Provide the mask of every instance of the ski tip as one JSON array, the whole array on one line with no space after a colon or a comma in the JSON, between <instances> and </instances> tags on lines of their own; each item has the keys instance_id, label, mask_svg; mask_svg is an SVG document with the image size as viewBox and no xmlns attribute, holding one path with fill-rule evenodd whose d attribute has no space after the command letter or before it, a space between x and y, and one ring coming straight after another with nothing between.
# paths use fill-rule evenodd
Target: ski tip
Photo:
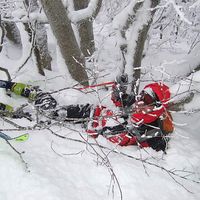
<instances>
[{"instance_id":1,"label":"ski tip","mask_svg":"<svg viewBox=\"0 0 200 200\"><path fill-rule=\"evenodd\" d=\"M17 137L15 137L15 141L22 142L27 141L29 137L29 134L27 133L22 135L21 135Z\"/></svg>"}]
</instances>

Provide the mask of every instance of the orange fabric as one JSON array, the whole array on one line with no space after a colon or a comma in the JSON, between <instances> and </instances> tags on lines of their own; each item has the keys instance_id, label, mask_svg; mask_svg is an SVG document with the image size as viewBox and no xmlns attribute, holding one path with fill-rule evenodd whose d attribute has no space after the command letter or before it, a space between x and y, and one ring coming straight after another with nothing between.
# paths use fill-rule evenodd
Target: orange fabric
<instances>
[{"instance_id":1,"label":"orange fabric","mask_svg":"<svg viewBox=\"0 0 200 200\"><path fill-rule=\"evenodd\" d=\"M172 133L174 130L173 120L171 115L167 110L166 113L164 115L164 119L162 121L162 128L165 133Z\"/></svg>"}]
</instances>

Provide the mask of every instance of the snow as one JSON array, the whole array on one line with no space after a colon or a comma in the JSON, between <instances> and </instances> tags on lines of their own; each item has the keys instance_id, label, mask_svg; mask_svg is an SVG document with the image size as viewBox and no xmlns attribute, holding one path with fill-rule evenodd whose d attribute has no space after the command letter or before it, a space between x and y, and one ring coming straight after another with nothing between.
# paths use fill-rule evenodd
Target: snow
<instances>
[{"instance_id":1,"label":"snow","mask_svg":"<svg viewBox=\"0 0 200 200\"><path fill-rule=\"evenodd\" d=\"M182 7L183 6L178 6L174 0L167 0L166 2L166 6L168 6L168 4L172 4L173 8L177 11L176 12L179 16L181 20L182 21L183 21L189 24L190 25L192 25L192 22L190 21L185 17L183 12L181 11Z\"/></svg>"},{"instance_id":2,"label":"snow","mask_svg":"<svg viewBox=\"0 0 200 200\"><path fill-rule=\"evenodd\" d=\"M99 0L91 0L91 2L90 0L87 8L76 11L71 11L69 14L69 16L72 22L75 23L76 23L84 19L92 17L92 16L94 13L97 7L98 1Z\"/></svg>"},{"instance_id":3,"label":"snow","mask_svg":"<svg viewBox=\"0 0 200 200\"><path fill-rule=\"evenodd\" d=\"M96 139L88 137L83 126L79 124L62 123L46 126L49 128L30 130L36 122L30 122L25 119L15 119L14 122L24 127L29 127L29 130L19 130L14 126L0 119L0 130L13 137L23 133L29 133L29 139L25 142L10 142L17 151L22 152L22 157L27 166L20 157L4 140L0 139L0 200L64 200L68 199L77 200L117 200L121 199L128 200L134 199L141 200L198 200L200 196L200 136L199 131L200 127L199 120L200 116L199 93L195 93L193 101L185 105L184 110L179 112L172 112L175 130L171 137L166 155L149 148L141 149L136 146L122 147L116 146L100 136ZM19 72L18 69L29 54L30 48L25 31L23 37L23 52L6 41L0 56L0 66L8 69L14 81L17 81L39 86L45 91L54 91L53 96L58 100L59 106L81 103L82 104L89 103L106 105L113 108L110 99L110 90L101 89L86 94L72 88L76 83L69 74L55 42L55 38L49 34L50 43L49 47L54 59L53 71L45 71L45 77L38 75L34 62L31 58ZM154 45L147 51L141 67L148 72L142 76L142 86L153 80L161 80L169 85L173 97L190 89L199 91L200 75L199 71L192 74L185 80L184 75L188 74L199 61L198 45L194 48L191 54L187 54L188 47L184 40L171 50L165 46L159 50ZM95 54L98 62L94 64L94 71L99 77L98 82L111 81L121 72L121 56L118 48L121 41L115 26L124 20L123 15L120 11L112 24L109 15L103 15L105 10L101 13L103 18L97 18L95 22L95 40L98 48ZM12 95L12 98L8 97L3 89L0 89L0 101L17 107L28 102L28 108L34 113L33 106L25 98ZM0 71L0 79L7 79L6 74ZM172 172L176 174L180 176L173 176ZM90 3L97 2L94 0Z\"/></svg>"}]
</instances>

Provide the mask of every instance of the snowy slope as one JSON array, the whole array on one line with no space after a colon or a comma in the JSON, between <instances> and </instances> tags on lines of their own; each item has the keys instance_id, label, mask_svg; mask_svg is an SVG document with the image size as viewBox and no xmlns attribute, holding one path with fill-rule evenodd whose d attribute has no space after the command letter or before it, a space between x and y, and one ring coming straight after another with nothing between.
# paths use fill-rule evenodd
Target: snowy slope
<instances>
[{"instance_id":1,"label":"snowy slope","mask_svg":"<svg viewBox=\"0 0 200 200\"><path fill-rule=\"evenodd\" d=\"M48 131L29 131L30 135L30 139L26 142L22 143L12 143L18 151L26 151L23 155L24 160L28 163L28 173L25 169L25 165L20 160L16 153L12 151L10 147L1 140L0 150L1 154L0 177L1 182L0 193L1 199L9 200L13 199L22 200L26 199L31 200L41 199L50 200L62 200L67 199L80 200L90 200L112 199L113 194L115 199L120 199L120 190L121 190L124 199L150 199L154 200L165 199L198 199L200 195L200 190L199 185L190 181L174 177L178 183L175 182L166 171L161 169L173 170L182 176L199 182L200 158L199 154L200 150L199 143L200 137L198 132L199 128L199 124L194 124L194 121L199 119L199 114L188 116L178 114L174 116L174 121L179 125L172 137L167 155L164 155L160 152L155 152L151 149L140 150L136 147L130 147L116 148L102 138L98 138L98 142L102 145L118 152L119 153L113 153L108 150L99 148L93 145L99 155L87 144L83 144L79 142L59 138L53 135ZM79 134L68 129L55 127L56 133L73 139L83 140ZM69 127L80 131L80 135L87 137L79 125ZM120 185L119 189L115 179L114 181L112 175L113 172ZM142 159L153 164L151 165L133 158ZM130 158L125 155L120 155L120 151L134 157ZM195 125L191 127L184 125L186 119L189 124ZM91 139L90 142L95 143Z\"/></svg>"}]
</instances>

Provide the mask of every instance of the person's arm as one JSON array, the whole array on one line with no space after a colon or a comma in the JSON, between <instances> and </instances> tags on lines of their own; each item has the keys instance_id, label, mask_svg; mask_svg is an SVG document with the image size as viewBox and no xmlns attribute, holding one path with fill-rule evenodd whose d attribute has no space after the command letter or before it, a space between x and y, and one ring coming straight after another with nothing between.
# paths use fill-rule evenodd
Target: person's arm
<instances>
[{"instance_id":1,"label":"person's arm","mask_svg":"<svg viewBox=\"0 0 200 200\"><path fill-rule=\"evenodd\" d=\"M135 95L133 94L127 94L128 79L128 78L127 74L123 74L117 77L115 82L112 87L112 90L111 99L115 105L115 106L120 107L130 107L135 101Z\"/></svg>"},{"instance_id":2,"label":"person's arm","mask_svg":"<svg viewBox=\"0 0 200 200\"><path fill-rule=\"evenodd\" d=\"M115 126L106 126L99 130L97 130L98 134L103 135L115 135L121 133L125 131L127 131L127 126L126 128L127 122L126 120L125 122Z\"/></svg>"},{"instance_id":3,"label":"person's arm","mask_svg":"<svg viewBox=\"0 0 200 200\"><path fill-rule=\"evenodd\" d=\"M165 152L167 147L168 141L168 139L164 136L160 136L156 137L153 137L149 139L146 140L146 141L149 146L150 147L157 151L161 151L161 149L164 153Z\"/></svg>"}]
</instances>

